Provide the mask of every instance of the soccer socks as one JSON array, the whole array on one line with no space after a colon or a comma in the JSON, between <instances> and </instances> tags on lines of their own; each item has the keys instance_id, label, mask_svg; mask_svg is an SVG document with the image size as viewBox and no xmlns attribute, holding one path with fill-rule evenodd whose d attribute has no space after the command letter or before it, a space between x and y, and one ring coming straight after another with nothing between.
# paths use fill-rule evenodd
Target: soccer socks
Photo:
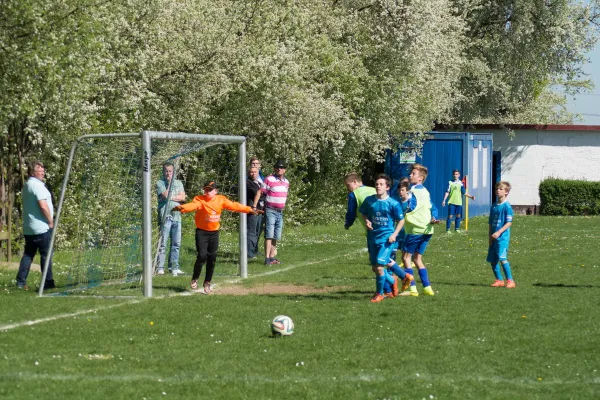
<instances>
[{"instance_id":1,"label":"soccer socks","mask_svg":"<svg viewBox=\"0 0 600 400\"><path fill-rule=\"evenodd\" d=\"M413 268L404 268L404 270L405 272L414 276L414 272ZM412 280L410 286L416 286L416 280Z\"/></svg>"},{"instance_id":2,"label":"soccer socks","mask_svg":"<svg viewBox=\"0 0 600 400\"><path fill-rule=\"evenodd\" d=\"M451 220L449 216L448 217L446 220L446 231L449 231L450 230Z\"/></svg>"},{"instance_id":3,"label":"soccer socks","mask_svg":"<svg viewBox=\"0 0 600 400\"><path fill-rule=\"evenodd\" d=\"M387 269L397 275L401 280L405 278L406 274L406 272L401 268L399 266L395 261L393 265L388 267Z\"/></svg>"},{"instance_id":4,"label":"soccer socks","mask_svg":"<svg viewBox=\"0 0 600 400\"><path fill-rule=\"evenodd\" d=\"M386 277L385 274L380 276L378 274L376 277L376 287L377 293L383 295L384 293L384 285L386 281Z\"/></svg>"},{"instance_id":5,"label":"soccer socks","mask_svg":"<svg viewBox=\"0 0 600 400\"><path fill-rule=\"evenodd\" d=\"M491 265L492 267L493 272L495 276L496 280L503 280L503 278L500 269L500 263L496 263L495 265L493 264Z\"/></svg>"},{"instance_id":6,"label":"soccer socks","mask_svg":"<svg viewBox=\"0 0 600 400\"><path fill-rule=\"evenodd\" d=\"M390 272L385 267L384 272L385 279L384 281L384 285L383 289L384 293L391 293L392 291L392 286L394 282L394 279Z\"/></svg>"},{"instance_id":7,"label":"soccer socks","mask_svg":"<svg viewBox=\"0 0 600 400\"><path fill-rule=\"evenodd\" d=\"M426 287L430 286L430 282L428 278L428 273L426 268L422 268L424 269L418 269L419 274L423 287Z\"/></svg>"},{"instance_id":8,"label":"soccer socks","mask_svg":"<svg viewBox=\"0 0 600 400\"><path fill-rule=\"evenodd\" d=\"M455 230L459 231L458 230L460 229L461 219L460 217L456 217L455 222Z\"/></svg>"},{"instance_id":9,"label":"soccer socks","mask_svg":"<svg viewBox=\"0 0 600 400\"><path fill-rule=\"evenodd\" d=\"M510 264L508 261L501 263L507 280L513 280Z\"/></svg>"}]
</instances>

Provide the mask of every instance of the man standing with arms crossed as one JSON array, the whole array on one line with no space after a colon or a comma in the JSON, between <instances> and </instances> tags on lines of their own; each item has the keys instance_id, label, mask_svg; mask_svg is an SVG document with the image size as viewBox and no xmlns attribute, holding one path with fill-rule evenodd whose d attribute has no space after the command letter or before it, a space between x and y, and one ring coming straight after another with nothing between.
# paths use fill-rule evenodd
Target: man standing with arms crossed
<instances>
[{"instance_id":1,"label":"man standing with arms crossed","mask_svg":"<svg viewBox=\"0 0 600 400\"><path fill-rule=\"evenodd\" d=\"M42 273L47 258L50 257L44 288L49 289L56 288L52 272L52 263L50 251L50 242L52 233L54 209L50 192L45 184L45 169L43 163L33 160L28 165L28 172L29 178L25 184L22 194L23 212L23 232L25 239L25 247L16 279L18 289L30 290L26 283L32 262L38 250L40 251Z\"/></svg>"}]
</instances>

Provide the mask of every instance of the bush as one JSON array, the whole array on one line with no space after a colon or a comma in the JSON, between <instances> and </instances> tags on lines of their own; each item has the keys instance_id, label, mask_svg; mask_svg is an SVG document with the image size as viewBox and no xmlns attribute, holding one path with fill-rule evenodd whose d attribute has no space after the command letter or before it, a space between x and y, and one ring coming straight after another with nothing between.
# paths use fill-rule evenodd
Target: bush
<instances>
[{"instance_id":1,"label":"bush","mask_svg":"<svg viewBox=\"0 0 600 400\"><path fill-rule=\"evenodd\" d=\"M541 203L540 211L541 215L569 215L573 216L590 215L600 215L600 182L594 181L572 180L565 180L550 178L541 182L539 188L539 192Z\"/></svg>"}]
</instances>

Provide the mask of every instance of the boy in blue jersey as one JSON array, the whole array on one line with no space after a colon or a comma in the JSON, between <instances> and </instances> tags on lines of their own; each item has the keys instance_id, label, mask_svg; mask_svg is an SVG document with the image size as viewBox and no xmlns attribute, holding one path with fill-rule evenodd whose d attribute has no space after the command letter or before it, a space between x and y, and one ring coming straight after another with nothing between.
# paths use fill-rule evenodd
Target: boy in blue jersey
<instances>
[{"instance_id":1,"label":"boy in blue jersey","mask_svg":"<svg viewBox=\"0 0 600 400\"><path fill-rule=\"evenodd\" d=\"M359 210L365 222L368 232L367 237L369 249L369 255L373 271L376 276L376 293L370 302L379 302L385 299L384 292L384 286L386 279L385 267L389 266L402 280L402 290L405 290L413 279L412 275L404 273L390 257L392 252L396 245L396 239L404 224L404 219L400 204L389 196L390 178L382 174L377 176L375 183L376 194L366 198Z\"/></svg>"},{"instance_id":2,"label":"boy in blue jersey","mask_svg":"<svg viewBox=\"0 0 600 400\"><path fill-rule=\"evenodd\" d=\"M427 295L434 296L434 292L430 284L428 276L428 272L424 264L422 257L431 238L434 230L433 225L439 223L437 209L431 200L430 194L423 184L427 177L428 171L427 167L420 164L413 164L409 178L412 185L411 190L412 195L405 216L405 224L406 236L403 248L403 260L405 266L411 265L412 260L416 264L421 281L424 287L423 293Z\"/></svg>"},{"instance_id":3,"label":"boy in blue jersey","mask_svg":"<svg viewBox=\"0 0 600 400\"><path fill-rule=\"evenodd\" d=\"M475 197L466 193L466 190L460 178L460 172L457 170L453 170L453 177L454 181L449 181L447 189L442 202L442 207L444 207L447 198L449 197L448 206L449 208L448 213L448 217L446 221L446 232L451 233L450 227L452 219L455 217L455 231L460 234L460 226L462 213L463 201L462 197L463 195L475 201Z\"/></svg>"},{"instance_id":4,"label":"boy in blue jersey","mask_svg":"<svg viewBox=\"0 0 600 400\"><path fill-rule=\"evenodd\" d=\"M410 200L412 196L410 192L410 184L408 178L404 178L399 183L397 192L398 196L397 200L400 202L403 213L406 214L407 211L410 204ZM398 295L402 296L418 296L419 294L417 290L415 279L410 284L410 290L405 290ZM398 236L397 242L398 244L398 248L402 251L406 235L405 229L403 228ZM404 271L409 274L414 275L414 270L415 264L408 266L404 265ZM404 255L403 251L401 260L403 260ZM396 259L393 255L392 259Z\"/></svg>"},{"instance_id":5,"label":"boy in blue jersey","mask_svg":"<svg viewBox=\"0 0 600 400\"><path fill-rule=\"evenodd\" d=\"M512 224L513 214L512 208L510 204L506 199L511 189L511 184L505 181L497 182L496 188L497 202L492 205L489 220L489 246L487 260L491 265L496 281L490 286L497 287L515 288L516 285L513 279L511 269L507 257L510 238L510 228ZM507 280L505 285L500 269L501 263Z\"/></svg>"}]
</instances>

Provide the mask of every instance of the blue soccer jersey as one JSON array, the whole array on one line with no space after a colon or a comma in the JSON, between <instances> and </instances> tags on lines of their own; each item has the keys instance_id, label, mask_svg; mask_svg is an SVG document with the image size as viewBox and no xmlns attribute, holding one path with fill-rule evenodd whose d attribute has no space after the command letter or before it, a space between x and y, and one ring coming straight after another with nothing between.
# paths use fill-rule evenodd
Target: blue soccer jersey
<instances>
[{"instance_id":1,"label":"blue soccer jersey","mask_svg":"<svg viewBox=\"0 0 600 400\"><path fill-rule=\"evenodd\" d=\"M378 199L375 194L366 198L359 210L361 214L366 215L371 222L373 230L368 230L368 241L377 244L386 242L395 229L395 221L399 221L404 219L400 203L389 196L385 199Z\"/></svg>"},{"instance_id":2,"label":"blue soccer jersey","mask_svg":"<svg viewBox=\"0 0 600 400\"><path fill-rule=\"evenodd\" d=\"M508 222L512 222L513 218L513 211L511 205L507 200L502 203L494 203L491 208L490 213L489 219L489 223L491 227L491 234L497 231ZM508 244L510 240L510 233L511 229L510 227L505 231L503 232L497 240L498 243L503 243Z\"/></svg>"}]
</instances>

